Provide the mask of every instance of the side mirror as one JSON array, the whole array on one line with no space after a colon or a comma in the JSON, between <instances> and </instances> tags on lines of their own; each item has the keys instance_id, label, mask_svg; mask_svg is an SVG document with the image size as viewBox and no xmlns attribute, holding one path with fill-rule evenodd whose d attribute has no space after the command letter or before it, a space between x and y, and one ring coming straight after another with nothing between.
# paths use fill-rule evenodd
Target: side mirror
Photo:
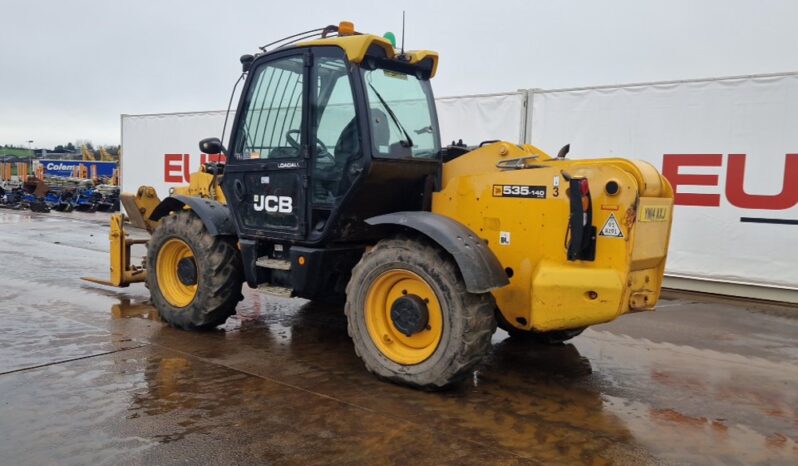
<instances>
[{"instance_id":1,"label":"side mirror","mask_svg":"<svg viewBox=\"0 0 798 466\"><path fill-rule=\"evenodd\" d=\"M242 66L242 72L248 72L251 67L252 63L254 60L254 56L249 54L245 54L240 57L240 62Z\"/></svg>"},{"instance_id":2,"label":"side mirror","mask_svg":"<svg viewBox=\"0 0 798 466\"><path fill-rule=\"evenodd\" d=\"M220 154L225 152L224 148L220 140L216 137L202 139L199 143L199 148L202 153L209 154Z\"/></svg>"}]
</instances>

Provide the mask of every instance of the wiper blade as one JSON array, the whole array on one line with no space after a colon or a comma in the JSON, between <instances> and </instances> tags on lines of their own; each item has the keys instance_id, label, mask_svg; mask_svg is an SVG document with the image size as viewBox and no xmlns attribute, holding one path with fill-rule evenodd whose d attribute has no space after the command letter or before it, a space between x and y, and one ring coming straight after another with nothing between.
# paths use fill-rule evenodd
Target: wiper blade
<instances>
[{"instance_id":1,"label":"wiper blade","mask_svg":"<svg viewBox=\"0 0 798 466\"><path fill-rule=\"evenodd\" d=\"M373 85L374 84L369 83L369 85L376 95L383 106L386 110L393 121L396 125L403 133L406 138L406 141L400 141L404 147L412 147L413 143L412 139L409 134L406 130L401 124L398 118L390 107L377 90Z\"/></svg>"}]
</instances>

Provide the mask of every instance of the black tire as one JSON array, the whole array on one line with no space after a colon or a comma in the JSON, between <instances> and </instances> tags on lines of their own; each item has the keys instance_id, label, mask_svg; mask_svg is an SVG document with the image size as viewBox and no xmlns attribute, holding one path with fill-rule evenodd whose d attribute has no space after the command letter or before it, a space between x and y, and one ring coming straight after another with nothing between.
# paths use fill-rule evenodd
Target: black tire
<instances>
[{"instance_id":1,"label":"black tire","mask_svg":"<svg viewBox=\"0 0 798 466\"><path fill-rule=\"evenodd\" d=\"M468 292L458 268L451 256L430 242L422 239L392 238L380 241L373 249L365 253L354 269L347 287L347 301L345 307L348 323L348 332L353 341L356 353L363 361L367 369L378 377L392 382L428 390L442 389L466 377L488 352L491 346L491 337L496 328L494 313L495 303L490 293L474 294ZM403 365L393 361L382 353L371 339L365 319L365 300L370 287L380 275L387 271L396 269L413 272L424 280L434 292L440 304L443 325L441 339L433 353L419 364Z\"/></svg>"},{"instance_id":2,"label":"black tire","mask_svg":"<svg viewBox=\"0 0 798 466\"><path fill-rule=\"evenodd\" d=\"M237 303L242 299L243 267L234 237L214 236L210 235L201 220L192 211L181 211L162 218L148 243L147 258L147 268L148 272L146 284L150 291L152 302L159 312L162 319L173 326L188 330L207 330L224 323L228 317L234 314ZM172 239L180 239L188 245L193 253L196 266L197 290L193 300L185 307L175 307L166 300L158 284L157 265L160 250L165 243Z\"/></svg>"},{"instance_id":3,"label":"black tire","mask_svg":"<svg viewBox=\"0 0 798 466\"><path fill-rule=\"evenodd\" d=\"M554 345L559 345L579 335L584 331L586 327L571 329L540 332L530 331L519 329L513 326L504 319L500 311L496 308L496 318L499 327L507 332L509 336L515 339L524 340L537 344Z\"/></svg>"}]
</instances>

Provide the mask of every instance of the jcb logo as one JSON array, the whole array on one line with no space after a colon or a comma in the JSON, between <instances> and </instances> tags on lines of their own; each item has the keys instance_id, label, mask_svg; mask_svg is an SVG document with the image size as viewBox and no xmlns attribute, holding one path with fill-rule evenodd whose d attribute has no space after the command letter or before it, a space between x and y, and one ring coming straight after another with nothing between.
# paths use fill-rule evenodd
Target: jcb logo
<instances>
[{"instance_id":1,"label":"jcb logo","mask_svg":"<svg viewBox=\"0 0 798 466\"><path fill-rule=\"evenodd\" d=\"M263 195L254 195L254 204L253 206L254 210L259 212L264 211L271 213L277 212L284 213L291 213L293 209L292 198L287 196Z\"/></svg>"}]
</instances>

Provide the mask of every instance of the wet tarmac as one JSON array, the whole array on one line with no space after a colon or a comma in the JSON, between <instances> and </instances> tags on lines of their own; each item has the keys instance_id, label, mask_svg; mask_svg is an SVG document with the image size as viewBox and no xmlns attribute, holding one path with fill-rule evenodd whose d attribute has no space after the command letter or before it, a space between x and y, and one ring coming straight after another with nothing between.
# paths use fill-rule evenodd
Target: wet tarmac
<instances>
[{"instance_id":1,"label":"wet tarmac","mask_svg":"<svg viewBox=\"0 0 798 466\"><path fill-rule=\"evenodd\" d=\"M569 344L553 347L522 345L498 330L491 355L468 382L444 393L425 393L377 381L367 373L353 351L342 310L297 299L274 298L249 289L237 315L216 331L191 334L160 323L142 284L119 290L83 283L79 276L107 276L107 217L100 214L40 214L0 211L0 439L0 464L531 464L798 464L798 310L680 296L662 301L658 312L632 315L588 330Z\"/></svg>"}]
</instances>

